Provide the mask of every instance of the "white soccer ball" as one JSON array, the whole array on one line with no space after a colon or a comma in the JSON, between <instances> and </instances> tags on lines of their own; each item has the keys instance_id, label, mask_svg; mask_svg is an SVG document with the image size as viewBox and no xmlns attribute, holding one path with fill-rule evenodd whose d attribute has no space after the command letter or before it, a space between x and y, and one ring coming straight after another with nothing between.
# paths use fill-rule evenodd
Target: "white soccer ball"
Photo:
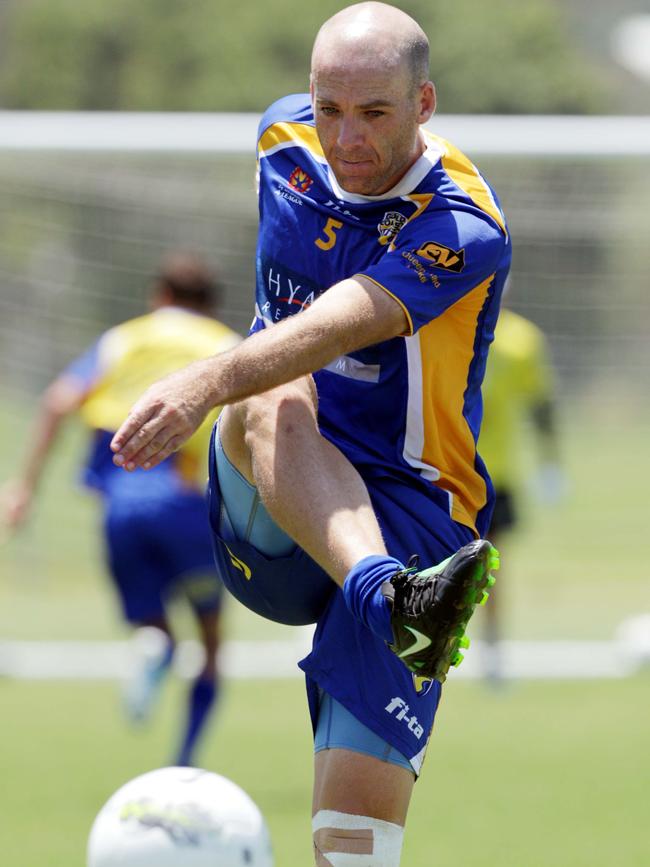
<instances>
[{"instance_id":1,"label":"white soccer ball","mask_svg":"<svg viewBox=\"0 0 650 867\"><path fill-rule=\"evenodd\" d=\"M193 768L169 767L145 773L122 786L101 809L93 823L88 842L87 867L274 867L270 839L264 818L252 799L235 783L215 773Z\"/></svg>"}]
</instances>

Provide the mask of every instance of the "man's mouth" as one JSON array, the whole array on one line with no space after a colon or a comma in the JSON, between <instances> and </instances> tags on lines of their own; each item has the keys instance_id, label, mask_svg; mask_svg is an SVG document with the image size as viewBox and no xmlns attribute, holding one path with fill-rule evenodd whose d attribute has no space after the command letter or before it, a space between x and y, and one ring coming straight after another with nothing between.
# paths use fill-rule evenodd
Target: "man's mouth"
<instances>
[{"instance_id":1,"label":"man's mouth","mask_svg":"<svg viewBox=\"0 0 650 867\"><path fill-rule=\"evenodd\" d=\"M352 158L352 159L340 157L337 157L339 164L344 168L353 172L366 168L372 165L371 160L367 159Z\"/></svg>"}]
</instances>

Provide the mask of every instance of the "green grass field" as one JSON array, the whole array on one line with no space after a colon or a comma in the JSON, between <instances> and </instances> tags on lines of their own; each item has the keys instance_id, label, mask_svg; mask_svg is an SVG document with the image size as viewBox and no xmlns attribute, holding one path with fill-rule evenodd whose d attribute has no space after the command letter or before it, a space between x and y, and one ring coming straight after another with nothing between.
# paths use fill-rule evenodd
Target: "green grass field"
<instances>
[{"instance_id":1,"label":"green grass field","mask_svg":"<svg viewBox=\"0 0 650 867\"><path fill-rule=\"evenodd\" d=\"M405 867L621 867L648 867L647 782L650 772L647 744L647 679L640 678L611 682L520 684L497 695L480 685L448 684L421 781L416 786L402 862ZM135 732L125 729L118 716L115 688L110 684L45 683L0 681L2 798L1 820L2 864L11 867L84 867L85 840L94 814L115 788L136 774L165 763L175 732L180 685L170 683L150 730ZM311 864L309 818L312 744L300 680L232 682L227 689L219 717L202 750L202 764L236 780L256 799L270 824L278 867L306 867Z\"/></svg>"}]
</instances>

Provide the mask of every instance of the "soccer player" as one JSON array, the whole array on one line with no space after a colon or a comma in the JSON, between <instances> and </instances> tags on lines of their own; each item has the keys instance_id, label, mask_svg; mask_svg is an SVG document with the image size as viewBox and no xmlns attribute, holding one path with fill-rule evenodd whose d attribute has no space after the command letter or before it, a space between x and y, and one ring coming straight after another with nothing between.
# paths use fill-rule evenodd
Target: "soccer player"
<instances>
[{"instance_id":1,"label":"soccer player","mask_svg":"<svg viewBox=\"0 0 650 867\"><path fill-rule=\"evenodd\" d=\"M206 452L212 417L180 450L150 473L125 474L114 467L109 442L134 399L156 378L202 357L234 347L240 337L208 314L215 300L216 281L201 260L187 253L168 255L153 283L152 312L109 329L94 345L52 382L42 399L33 438L21 475L5 486L3 493L4 521L12 530L24 523L63 420L78 411L91 432L91 445L84 472L84 483L102 496L104 508L103 528L108 564L127 621L136 628L134 643L135 659L126 693L126 710L135 721L147 717L162 678L172 662L174 644L165 604L172 593L186 595L194 610L205 655L201 670L190 688L184 731L174 762L180 765L191 764L197 740L209 717L218 693L217 654L219 639L219 613L222 586L215 568L205 504Z\"/></svg>"},{"instance_id":2,"label":"soccer player","mask_svg":"<svg viewBox=\"0 0 650 867\"><path fill-rule=\"evenodd\" d=\"M446 672L459 659L466 623L492 580L493 549L483 538L492 508L492 488L475 447L481 419L480 387L511 254L507 229L497 198L472 163L450 143L421 129L435 109L435 90L429 78L428 42L417 22L393 6L374 2L352 5L329 19L318 33L312 54L311 93L281 98L262 116L258 144L260 226L257 259L257 305L251 336L231 352L195 364L155 385L137 402L112 442L116 463L128 469L155 467L188 437L212 406L226 404L211 446L211 517L217 558L228 588L254 611L285 622L318 621L311 654L303 661L316 748L312 822L316 864L398 865L413 782L420 771ZM418 554L423 566L439 565L421 572L409 555Z\"/></svg>"},{"instance_id":3,"label":"soccer player","mask_svg":"<svg viewBox=\"0 0 650 867\"><path fill-rule=\"evenodd\" d=\"M483 389L484 411L478 450L489 471L495 490L495 505L488 534L494 544L500 546L503 538L517 525L519 518L518 502L522 492L521 478L523 442L528 430L532 430L538 467L536 493L545 503L555 503L561 498L564 488L564 479L560 466L554 392L554 375L545 335L535 324L505 306L501 311L489 357ZM499 594L492 598L483 616L485 641L487 645L484 663L486 676L495 683L501 679L501 663L499 655L500 615Z\"/></svg>"}]
</instances>

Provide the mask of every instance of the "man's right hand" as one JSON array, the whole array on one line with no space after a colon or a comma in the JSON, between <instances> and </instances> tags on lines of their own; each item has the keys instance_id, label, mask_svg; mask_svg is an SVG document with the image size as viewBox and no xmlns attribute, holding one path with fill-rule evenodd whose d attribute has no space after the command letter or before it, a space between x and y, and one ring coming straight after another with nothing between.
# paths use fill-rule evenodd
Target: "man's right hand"
<instances>
[{"instance_id":1,"label":"man's right hand","mask_svg":"<svg viewBox=\"0 0 650 867\"><path fill-rule=\"evenodd\" d=\"M113 462L118 466L130 471L140 467L148 470L161 463L182 445L197 429L213 406L208 374L210 363L215 363L213 359L196 362L152 385L134 405L126 419L115 434L111 442L111 448L114 453Z\"/></svg>"},{"instance_id":2,"label":"man's right hand","mask_svg":"<svg viewBox=\"0 0 650 867\"><path fill-rule=\"evenodd\" d=\"M23 480L16 479L6 482L0 490L0 527L11 533L20 529L28 518L34 493L32 487Z\"/></svg>"}]
</instances>

